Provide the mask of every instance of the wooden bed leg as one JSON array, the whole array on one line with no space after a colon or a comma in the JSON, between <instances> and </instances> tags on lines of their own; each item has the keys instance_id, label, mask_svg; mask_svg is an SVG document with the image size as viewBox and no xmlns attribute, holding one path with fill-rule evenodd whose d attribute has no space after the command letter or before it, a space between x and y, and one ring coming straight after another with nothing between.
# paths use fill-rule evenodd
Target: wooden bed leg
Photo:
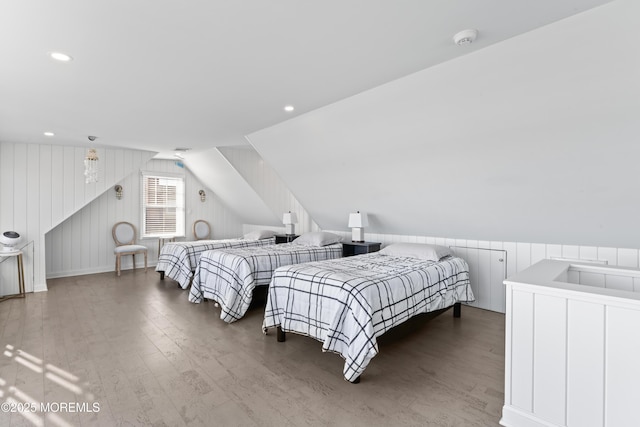
<instances>
[{"instance_id":1,"label":"wooden bed leg","mask_svg":"<svg viewBox=\"0 0 640 427\"><path fill-rule=\"evenodd\" d=\"M353 381L351 381L352 384L356 384L360 383L360 376L356 377Z\"/></svg>"},{"instance_id":2,"label":"wooden bed leg","mask_svg":"<svg viewBox=\"0 0 640 427\"><path fill-rule=\"evenodd\" d=\"M280 342L285 342L286 340L286 335L285 333L280 326L277 326L277 341Z\"/></svg>"},{"instance_id":3,"label":"wooden bed leg","mask_svg":"<svg viewBox=\"0 0 640 427\"><path fill-rule=\"evenodd\" d=\"M164 275L165 275L164 271L160 271L159 274L160 272L160 280L164 280Z\"/></svg>"},{"instance_id":4,"label":"wooden bed leg","mask_svg":"<svg viewBox=\"0 0 640 427\"><path fill-rule=\"evenodd\" d=\"M461 316L461 302L460 304L459 302L454 304L454 313L453 311L454 318L460 318Z\"/></svg>"}]
</instances>

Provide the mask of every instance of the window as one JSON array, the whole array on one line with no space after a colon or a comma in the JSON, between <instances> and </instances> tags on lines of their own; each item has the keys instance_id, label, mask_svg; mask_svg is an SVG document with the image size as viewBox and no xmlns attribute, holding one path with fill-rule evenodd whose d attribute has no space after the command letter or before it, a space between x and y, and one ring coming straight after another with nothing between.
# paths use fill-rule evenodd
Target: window
<instances>
[{"instance_id":1,"label":"window","mask_svg":"<svg viewBox=\"0 0 640 427\"><path fill-rule=\"evenodd\" d=\"M142 207L142 237L185 236L185 201L184 180L183 176L149 172L142 172Z\"/></svg>"}]
</instances>

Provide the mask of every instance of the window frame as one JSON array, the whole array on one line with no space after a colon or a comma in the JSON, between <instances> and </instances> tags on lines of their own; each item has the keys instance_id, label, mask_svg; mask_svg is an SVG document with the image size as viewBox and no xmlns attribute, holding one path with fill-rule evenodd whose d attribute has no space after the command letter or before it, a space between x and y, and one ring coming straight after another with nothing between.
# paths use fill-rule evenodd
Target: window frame
<instances>
[{"instance_id":1,"label":"window frame","mask_svg":"<svg viewBox=\"0 0 640 427\"><path fill-rule=\"evenodd\" d=\"M146 239L176 237L186 237L186 180L184 174L175 174L163 172L149 171L141 171L140 176L140 196L141 238ZM176 198L175 207L172 203L166 204L148 204L146 194L148 187L148 178L154 178L172 180L177 181L176 190ZM175 232L168 231L164 233L151 233L147 232L147 208L151 206L161 207L165 209L175 209L176 223Z\"/></svg>"}]
</instances>

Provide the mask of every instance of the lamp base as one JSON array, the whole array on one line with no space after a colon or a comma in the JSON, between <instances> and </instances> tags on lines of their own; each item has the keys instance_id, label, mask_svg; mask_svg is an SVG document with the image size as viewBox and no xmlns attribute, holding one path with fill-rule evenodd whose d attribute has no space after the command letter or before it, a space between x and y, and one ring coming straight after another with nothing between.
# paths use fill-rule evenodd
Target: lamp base
<instances>
[{"instance_id":1,"label":"lamp base","mask_svg":"<svg viewBox=\"0 0 640 427\"><path fill-rule=\"evenodd\" d=\"M364 228L358 227L354 228L352 228L352 242L361 243L365 242L364 241Z\"/></svg>"},{"instance_id":2,"label":"lamp base","mask_svg":"<svg viewBox=\"0 0 640 427\"><path fill-rule=\"evenodd\" d=\"M285 227L285 234L288 235L295 235L295 224L286 224Z\"/></svg>"}]
</instances>

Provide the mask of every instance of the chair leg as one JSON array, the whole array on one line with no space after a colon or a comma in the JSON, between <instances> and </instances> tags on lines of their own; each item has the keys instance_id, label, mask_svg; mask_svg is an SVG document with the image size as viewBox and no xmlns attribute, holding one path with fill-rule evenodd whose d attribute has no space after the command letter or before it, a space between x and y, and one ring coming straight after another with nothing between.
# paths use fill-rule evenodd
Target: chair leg
<instances>
[{"instance_id":1,"label":"chair leg","mask_svg":"<svg viewBox=\"0 0 640 427\"><path fill-rule=\"evenodd\" d=\"M121 262L120 254L117 254L116 257L116 271L118 276L120 276L120 272Z\"/></svg>"},{"instance_id":2,"label":"chair leg","mask_svg":"<svg viewBox=\"0 0 640 427\"><path fill-rule=\"evenodd\" d=\"M145 250L144 254L144 258L145 274L147 271L147 253Z\"/></svg>"},{"instance_id":3,"label":"chair leg","mask_svg":"<svg viewBox=\"0 0 640 427\"><path fill-rule=\"evenodd\" d=\"M135 254L132 254L133 260L133 268L135 271L136 265L135 258Z\"/></svg>"}]
</instances>

